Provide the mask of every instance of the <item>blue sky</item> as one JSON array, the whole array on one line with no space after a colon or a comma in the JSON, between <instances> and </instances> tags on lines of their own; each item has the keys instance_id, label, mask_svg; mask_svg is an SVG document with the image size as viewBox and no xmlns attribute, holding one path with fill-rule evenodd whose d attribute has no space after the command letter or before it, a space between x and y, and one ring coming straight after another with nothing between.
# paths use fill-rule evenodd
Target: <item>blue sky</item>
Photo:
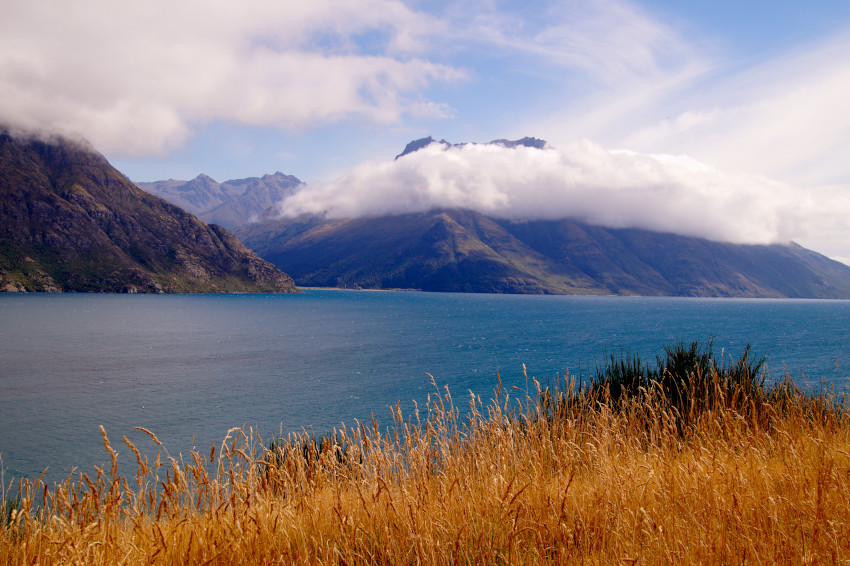
<instances>
[{"instance_id":1,"label":"blue sky","mask_svg":"<svg viewBox=\"0 0 850 566\"><path fill-rule=\"evenodd\" d=\"M832 257L850 261L850 159L850 2L798 2L560 1L506 2L475 0L451 2L374 0L297 2L254 0L238 3L193 0L177 3L155 0L130 6L102 0L74 2L5 2L0 30L0 121L30 129L81 133L132 180L189 179L203 172L220 181L281 171L308 181L312 191L281 209L372 213L405 189L393 183L421 184L417 198L407 196L397 209L459 202L505 215L553 210L567 214L573 202L580 217L613 225L632 225L737 241L794 240ZM559 154L545 163L507 153L438 155L397 166L389 163L408 141L429 135L458 143L533 136L545 139ZM523 177L510 165L498 179L471 173L469 168L514 161L546 172L534 180L546 189L522 192ZM723 218L749 219L757 229L735 231ZM479 196L478 200L449 195L448 185ZM674 194L679 205L664 210L665 195ZM621 167L620 177L592 167ZM342 196L358 198L357 206L340 204ZM547 199L557 192L560 204L552 207ZM635 213L634 197L648 205ZM633 187L628 194L609 182Z\"/></svg>"}]
</instances>

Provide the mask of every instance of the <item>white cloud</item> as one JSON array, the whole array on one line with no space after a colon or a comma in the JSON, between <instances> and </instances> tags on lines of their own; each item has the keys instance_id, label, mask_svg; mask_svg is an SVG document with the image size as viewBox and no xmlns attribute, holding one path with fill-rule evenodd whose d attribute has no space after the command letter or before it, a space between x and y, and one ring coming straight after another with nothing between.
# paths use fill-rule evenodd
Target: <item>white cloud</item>
<instances>
[{"instance_id":1,"label":"white cloud","mask_svg":"<svg viewBox=\"0 0 850 566\"><path fill-rule=\"evenodd\" d=\"M397 0L278 2L255 0L244 2L202 1L170 2L163 0L129 3L95 0L75 2L22 2L5 6L0 28L0 122L23 127L81 132L100 149L115 154L160 153L183 143L197 125L215 121L298 129L348 118L391 124L407 112L447 114L446 107L422 99L421 91L432 82L459 80L464 74L451 67L430 62L420 55L432 34L441 32L443 24L424 14L410 10Z\"/></svg>"},{"instance_id":2,"label":"white cloud","mask_svg":"<svg viewBox=\"0 0 850 566\"><path fill-rule=\"evenodd\" d=\"M684 55L667 63L644 65L648 81L622 72L623 81L612 81L567 100L546 115L524 124L522 130L563 145L587 136L609 147L624 147L646 154L685 154L719 169L764 176L784 184L806 210L820 206L822 214L809 212L797 215L800 229L792 231L802 244L846 262L848 237L846 221L850 196L846 152L850 142L850 64L846 54L850 51L850 29L815 42L788 47L784 54L772 53L772 59L755 64L742 60L746 53L722 53L720 41L695 38L686 41L661 28L661 36L672 47L680 44ZM710 51L696 51L707 44L713 46ZM769 191L763 195L767 201L774 198Z\"/></svg>"},{"instance_id":3,"label":"white cloud","mask_svg":"<svg viewBox=\"0 0 850 566\"><path fill-rule=\"evenodd\" d=\"M850 50L850 32L837 35L817 45L802 47L791 53L733 75L704 81L673 99L656 98L641 108L644 115L664 117L623 134L619 140L609 142L643 151L681 151L726 169L761 173L796 185L813 186L847 182L846 149L850 144L850 62L846 55Z\"/></svg>"},{"instance_id":4,"label":"white cloud","mask_svg":"<svg viewBox=\"0 0 850 566\"><path fill-rule=\"evenodd\" d=\"M633 227L740 243L786 242L805 234L805 227L826 214L841 215L850 211L848 200L816 201L812 195L763 177L721 171L684 156L642 154L608 150L588 141L559 148L535 149L473 144L448 148L436 143L392 162L365 163L332 182L309 185L279 204L280 215L290 217L306 214L322 214L332 217L358 217L424 211L436 208L466 208L497 217L518 220L574 218L609 227Z\"/></svg>"},{"instance_id":5,"label":"white cloud","mask_svg":"<svg viewBox=\"0 0 850 566\"><path fill-rule=\"evenodd\" d=\"M446 118L457 113L445 100L429 100L425 93L431 85L465 79L468 71L434 60L460 61L472 51L482 48L495 63L518 55L527 59L522 68L549 74L551 80L599 92L625 85L633 92L654 92L662 85L680 82L705 67L676 33L623 0L546 2L535 8L477 0L450 3L437 17L415 9L401 0L365 0L357 2L313 0L309 2L250 0L241 3L193 0L126 3L103 0L82 0L73 3L51 1L18 3L5 7L0 27L0 123L83 133L110 156L163 154L181 146L203 125L218 122L301 131L345 119L381 124L398 124L404 116ZM472 69L480 87L503 70ZM499 99L496 93L478 89L469 96ZM453 99L467 105L464 93Z\"/></svg>"}]
</instances>

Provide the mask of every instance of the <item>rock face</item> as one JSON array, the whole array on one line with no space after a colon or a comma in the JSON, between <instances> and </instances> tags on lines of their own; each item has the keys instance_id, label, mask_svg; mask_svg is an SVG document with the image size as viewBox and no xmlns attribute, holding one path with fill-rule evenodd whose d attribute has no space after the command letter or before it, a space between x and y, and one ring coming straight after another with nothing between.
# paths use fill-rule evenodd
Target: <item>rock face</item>
<instances>
[{"instance_id":1,"label":"rock face","mask_svg":"<svg viewBox=\"0 0 850 566\"><path fill-rule=\"evenodd\" d=\"M219 183L203 173L191 181L181 181L171 180L146 183L137 183L139 187L177 205L205 221L221 225L229 230L233 230L249 221L277 202L296 191L303 183L296 177L277 172L272 175L233 180Z\"/></svg>"},{"instance_id":2,"label":"rock face","mask_svg":"<svg viewBox=\"0 0 850 566\"><path fill-rule=\"evenodd\" d=\"M415 140L408 143L400 154L395 157L396 160L406 155L413 153L430 145L436 143L446 147L458 147L466 145L462 143L456 144L452 144L443 139L438 142L432 136ZM519 147L520 146L539 149L543 149L546 145L546 141L537 138L529 137L525 137L518 140L497 139L489 142L489 145L500 145L509 148Z\"/></svg>"},{"instance_id":3,"label":"rock face","mask_svg":"<svg viewBox=\"0 0 850 566\"><path fill-rule=\"evenodd\" d=\"M374 288L408 288L434 291L519 293L652 295L749 297L850 298L850 267L796 245L738 245L633 229L609 229L569 220L516 222L495 219L467 210L436 210L431 212L370 218L333 220L314 218L268 221L244 226L236 234L259 255L287 269L299 285Z\"/></svg>"},{"instance_id":4,"label":"rock face","mask_svg":"<svg viewBox=\"0 0 850 566\"><path fill-rule=\"evenodd\" d=\"M178 207L140 189L122 175L86 143L60 138L43 140L2 130L0 134L0 290L13 291L194 292L297 292L290 277L246 248L230 233L217 225L207 225Z\"/></svg>"}]
</instances>

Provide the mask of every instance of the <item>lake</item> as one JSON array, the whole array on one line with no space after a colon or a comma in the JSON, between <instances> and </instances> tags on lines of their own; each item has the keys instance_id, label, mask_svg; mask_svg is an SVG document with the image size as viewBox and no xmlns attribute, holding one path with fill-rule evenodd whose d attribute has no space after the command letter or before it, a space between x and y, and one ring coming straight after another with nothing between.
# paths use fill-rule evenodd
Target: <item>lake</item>
<instances>
[{"instance_id":1,"label":"lake","mask_svg":"<svg viewBox=\"0 0 850 566\"><path fill-rule=\"evenodd\" d=\"M771 380L790 374L802 387L818 390L828 386L847 392L850 356L850 301L534 296L314 290L297 295L162 295L0 294L0 452L7 482L11 476L38 477L46 467L48 480L61 479L75 466L86 473L107 459L98 426L105 426L124 473L134 472L135 459L121 439L124 434L141 447L154 448L147 436L132 427L144 427L155 433L175 457L195 446L205 453L234 426L251 426L263 436L312 428L317 434L359 421L390 421L389 407L399 402L406 413L424 404L432 388L430 373L441 388L447 385L459 407L467 406L470 390L485 400L492 395L499 373L504 384L524 391L528 385L522 370L543 383L567 372L588 378L607 353L628 350L651 360L670 342L714 339L715 353L737 357L750 342L756 354L766 356Z\"/></svg>"}]
</instances>

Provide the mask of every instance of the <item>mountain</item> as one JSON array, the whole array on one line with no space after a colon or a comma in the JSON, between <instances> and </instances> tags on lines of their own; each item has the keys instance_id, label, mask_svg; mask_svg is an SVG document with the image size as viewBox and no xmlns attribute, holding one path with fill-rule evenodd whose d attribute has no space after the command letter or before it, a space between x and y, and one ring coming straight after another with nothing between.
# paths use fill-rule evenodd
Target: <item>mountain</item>
<instances>
[{"instance_id":1,"label":"mountain","mask_svg":"<svg viewBox=\"0 0 850 566\"><path fill-rule=\"evenodd\" d=\"M62 138L41 139L0 130L0 290L13 291L194 292L298 292L291 278L246 248L231 234L219 226L206 224L176 206L140 189L113 168L105 158L85 143Z\"/></svg>"},{"instance_id":2,"label":"mountain","mask_svg":"<svg viewBox=\"0 0 850 566\"><path fill-rule=\"evenodd\" d=\"M301 286L396 288L466 292L752 297L850 298L850 267L794 244L741 245L636 229L611 229L571 220L517 222L488 217L470 210L447 209L367 218L329 219L317 217L275 219L271 210L259 222L239 227L236 234L262 257L287 269ZM396 160L436 143L448 147L461 146L429 137L411 141ZM546 141L529 137L514 141L498 139L488 143L509 147L546 148Z\"/></svg>"},{"instance_id":3,"label":"mountain","mask_svg":"<svg viewBox=\"0 0 850 566\"><path fill-rule=\"evenodd\" d=\"M272 205L295 192L303 183L293 176L278 172L274 174L233 180L219 183L203 173L191 181L181 181L173 180L136 183L143 189L177 205L207 222L219 224L230 230L234 229L248 222Z\"/></svg>"},{"instance_id":4,"label":"mountain","mask_svg":"<svg viewBox=\"0 0 850 566\"><path fill-rule=\"evenodd\" d=\"M491 218L473 211L452 209L372 218L344 219L305 218L262 221L239 228L236 234L262 257L287 269L299 285L362 288L407 288L434 291L520 293L762 297L850 298L850 267L794 244L740 245L635 229L610 229L570 220L516 222Z\"/></svg>"}]
</instances>

